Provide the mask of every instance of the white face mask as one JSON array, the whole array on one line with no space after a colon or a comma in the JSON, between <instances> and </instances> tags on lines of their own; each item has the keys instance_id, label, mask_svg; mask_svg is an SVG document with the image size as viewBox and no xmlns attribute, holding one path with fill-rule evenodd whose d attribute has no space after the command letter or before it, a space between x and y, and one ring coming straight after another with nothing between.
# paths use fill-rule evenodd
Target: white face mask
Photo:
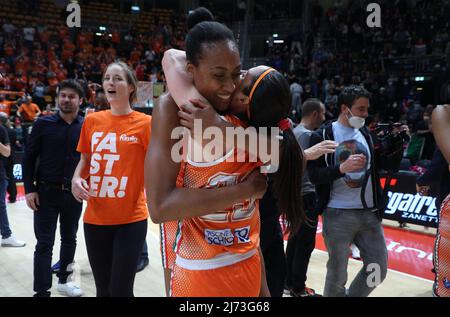
<instances>
[{"instance_id":1,"label":"white face mask","mask_svg":"<svg viewBox=\"0 0 450 317\"><path fill-rule=\"evenodd\" d=\"M350 114L351 112L352 117L348 118L348 116L347 116L350 126L351 126L356 129L360 129L364 126L365 122L365 118L360 117L356 116L353 115L350 109L349 108Z\"/></svg>"}]
</instances>

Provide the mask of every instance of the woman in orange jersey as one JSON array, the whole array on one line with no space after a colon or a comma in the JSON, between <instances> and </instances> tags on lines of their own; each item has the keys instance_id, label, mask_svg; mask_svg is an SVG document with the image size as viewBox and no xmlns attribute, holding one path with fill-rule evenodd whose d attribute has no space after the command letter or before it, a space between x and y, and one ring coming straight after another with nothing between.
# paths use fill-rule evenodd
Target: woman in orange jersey
<instances>
[{"instance_id":1,"label":"woman in orange jersey","mask_svg":"<svg viewBox=\"0 0 450 317\"><path fill-rule=\"evenodd\" d=\"M435 249L434 263L436 274L433 290L435 296L444 297L450 297L450 196L449 194L440 207L439 224L436 240ZM432 112L433 132L438 147L449 164L449 171L450 169L450 143L447 138L450 134L450 105L445 105L443 106L439 106Z\"/></svg>"},{"instance_id":2,"label":"woman in orange jersey","mask_svg":"<svg viewBox=\"0 0 450 317\"><path fill-rule=\"evenodd\" d=\"M259 252L259 215L255 198L260 198L264 193L267 185L265 177L256 172L250 172L258 166L258 162L231 163L225 159L236 154L234 150L227 151L215 161L205 163L186 159L181 164L172 158L172 150L180 140L171 138L171 134L179 125L177 113L179 109L170 95L160 97L160 103L154 108L152 125L153 137L147 156L146 170L147 195L150 213L153 221L158 223L174 220L178 220L179 230L176 241L177 255L176 266L172 275L172 296L257 296L261 294L267 295L267 289ZM201 22L189 32L186 40L188 60L187 68L194 81L196 87L215 108L219 112L227 111L233 92L239 83L240 63L238 49L231 31L218 22ZM231 121L238 121L234 118L227 117Z\"/></svg>"},{"instance_id":3,"label":"woman in orange jersey","mask_svg":"<svg viewBox=\"0 0 450 317\"><path fill-rule=\"evenodd\" d=\"M166 295L169 296L170 290L169 290L171 274L171 269L176 259L176 255L174 250L176 237L178 230L178 221L168 221L160 224L160 245L166 291ZM186 22L189 31L197 24L204 21L215 21L214 17L210 11L202 6L190 12L188 16ZM176 93L186 97L186 92L183 85L184 81L179 79L180 84L177 88ZM178 66L184 71L180 74L175 74L174 76L182 77L184 74L186 63L185 53L183 51L184 61L183 65ZM193 86L192 82L187 80L190 84L190 86ZM175 63L178 62L174 60Z\"/></svg>"},{"instance_id":4,"label":"woman in orange jersey","mask_svg":"<svg viewBox=\"0 0 450 317\"><path fill-rule=\"evenodd\" d=\"M84 219L84 229L87 250L95 281L98 297L124 297L133 296L133 288L136 268L146 235L148 213L144 192L144 161L150 138L151 117L132 110L131 105L136 100L137 86L136 78L127 65L121 62L115 62L108 66L103 76L103 87L111 109L88 115L84 122L77 150L81 153L81 158L72 180L72 191L75 199L88 201Z\"/></svg>"}]
</instances>

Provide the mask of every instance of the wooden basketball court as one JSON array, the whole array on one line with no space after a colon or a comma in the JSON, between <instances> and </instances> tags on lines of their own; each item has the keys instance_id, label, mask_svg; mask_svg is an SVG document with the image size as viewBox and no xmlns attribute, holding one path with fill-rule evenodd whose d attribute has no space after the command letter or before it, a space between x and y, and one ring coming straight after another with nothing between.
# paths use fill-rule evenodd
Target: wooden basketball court
<instances>
[{"instance_id":1,"label":"wooden basketball court","mask_svg":"<svg viewBox=\"0 0 450 317\"><path fill-rule=\"evenodd\" d=\"M36 242L33 229L33 212L26 205L21 196L16 203L7 205L9 220L14 235L18 238L27 242L26 246L22 248L0 248L0 297L29 297L33 295L33 254ZM159 227L149 221L149 228L147 238L149 253L150 264L144 271L137 273L135 283L135 296L144 297L165 296L162 265L159 247ZM390 268L386 280L370 295L380 297L403 297L432 296L431 288L433 283L429 276L424 277L419 274L409 274ZM82 223L80 219L80 228L78 234L78 244L75 258L76 268L80 274L75 274L75 279L80 285L84 292L84 296L91 297L95 296L95 285L87 257L84 239ZM328 256L321 245L319 225L317 247L312 256L309 267L307 285L316 290L320 295L323 291ZM399 254L404 253L406 257L406 263L411 260L411 268L416 265L422 254L416 250L412 250L405 247L399 252L399 244L394 244L395 248L391 246L389 254L391 267L391 261ZM353 259L349 259L349 281L351 281L361 267L362 263ZM57 233L52 264L59 259L59 233ZM55 275L53 281L52 296L60 297L56 289L57 279ZM425 266L431 265L430 261L426 260ZM405 231L405 236L409 233Z\"/></svg>"}]
</instances>

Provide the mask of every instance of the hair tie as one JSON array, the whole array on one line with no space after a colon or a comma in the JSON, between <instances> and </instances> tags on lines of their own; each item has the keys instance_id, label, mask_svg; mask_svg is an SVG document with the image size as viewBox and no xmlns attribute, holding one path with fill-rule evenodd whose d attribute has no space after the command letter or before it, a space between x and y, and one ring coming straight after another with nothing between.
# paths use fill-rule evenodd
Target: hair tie
<instances>
[{"instance_id":1,"label":"hair tie","mask_svg":"<svg viewBox=\"0 0 450 317\"><path fill-rule=\"evenodd\" d=\"M269 68L261 74L257 79L254 84L249 94L249 99L247 109L247 115L250 120L250 106L253 95L257 87L263 78L269 73L273 71L275 71L275 69L271 68Z\"/></svg>"},{"instance_id":2,"label":"hair tie","mask_svg":"<svg viewBox=\"0 0 450 317\"><path fill-rule=\"evenodd\" d=\"M279 127L281 131L286 131L284 130L290 129L291 125L289 119L285 118L285 119L280 120L278 124L278 128Z\"/></svg>"}]
</instances>

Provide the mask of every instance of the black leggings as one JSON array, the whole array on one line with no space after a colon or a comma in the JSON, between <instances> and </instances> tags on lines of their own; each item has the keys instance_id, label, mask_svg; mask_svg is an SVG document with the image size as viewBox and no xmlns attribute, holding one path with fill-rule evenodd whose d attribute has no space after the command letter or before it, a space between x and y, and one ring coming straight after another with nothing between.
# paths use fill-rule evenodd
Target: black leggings
<instances>
[{"instance_id":1,"label":"black leggings","mask_svg":"<svg viewBox=\"0 0 450 317\"><path fill-rule=\"evenodd\" d=\"M284 251L283 236L282 229L279 221L280 213L279 213L276 200L273 196L271 186L270 184L269 187L259 204L261 221L260 244L264 259L267 283L270 293L272 297L282 297L283 293L285 277L286 277L286 260Z\"/></svg>"},{"instance_id":2,"label":"black leggings","mask_svg":"<svg viewBox=\"0 0 450 317\"><path fill-rule=\"evenodd\" d=\"M289 238L286 249L287 269L286 286L293 288L295 291L299 292L304 289L307 278L307 272L311 255L315 247L317 226L318 222L318 215L315 209L315 204L316 198L315 193L311 193L303 195L303 205L309 222L304 221L301 225L299 229L294 235L290 235Z\"/></svg>"},{"instance_id":3,"label":"black leggings","mask_svg":"<svg viewBox=\"0 0 450 317\"><path fill-rule=\"evenodd\" d=\"M84 229L87 251L90 264L93 272L97 293L97 297L133 297L133 288L137 265L143 246L146 237L147 227L147 220L143 220L135 223L107 226L84 224Z\"/></svg>"}]
</instances>

